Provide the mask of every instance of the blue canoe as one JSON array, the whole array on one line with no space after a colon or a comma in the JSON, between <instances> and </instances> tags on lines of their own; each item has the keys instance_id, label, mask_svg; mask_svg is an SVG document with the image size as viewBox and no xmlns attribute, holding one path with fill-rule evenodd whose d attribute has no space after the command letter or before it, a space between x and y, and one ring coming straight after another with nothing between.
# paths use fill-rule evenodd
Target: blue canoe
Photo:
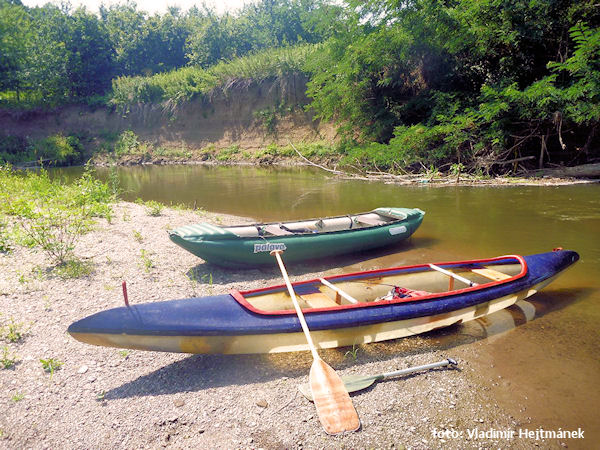
<instances>
[{"instance_id":1,"label":"blue canoe","mask_svg":"<svg viewBox=\"0 0 600 450\"><path fill-rule=\"evenodd\" d=\"M527 256L512 255L486 259L415 265L332 276L293 284L316 345L322 349L398 338L475 319L505 308L537 292L580 258L575 251L557 249L551 252ZM105 346L171 352L237 354L296 351L309 349L284 284L256 290L205 297L140 304L103 311L73 323L67 330L74 338L86 343Z\"/></svg>"}]
</instances>

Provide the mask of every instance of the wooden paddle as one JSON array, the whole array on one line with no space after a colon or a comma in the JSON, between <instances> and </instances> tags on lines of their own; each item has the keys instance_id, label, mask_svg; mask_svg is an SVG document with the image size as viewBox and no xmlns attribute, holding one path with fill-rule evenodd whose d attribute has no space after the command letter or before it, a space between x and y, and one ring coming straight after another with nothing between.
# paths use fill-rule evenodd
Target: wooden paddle
<instances>
[{"instance_id":1,"label":"wooden paddle","mask_svg":"<svg viewBox=\"0 0 600 450\"><path fill-rule=\"evenodd\" d=\"M359 375L342 376L342 381L345 387L348 392L356 392L368 388L376 382L387 378L404 375L423 370L427 370L448 365L453 366L457 365L456 361L450 358L434 363L418 366L385 373L374 375L363 376ZM313 401L313 399L309 384L303 384L298 386L299 390L308 400Z\"/></svg>"},{"instance_id":2,"label":"wooden paddle","mask_svg":"<svg viewBox=\"0 0 600 450\"><path fill-rule=\"evenodd\" d=\"M360 426L360 420L341 379L333 369L319 357L311 337L309 329L302 312L280 255L283 250L275 250L270 253L276 257L299 320L314 359L310 372L309 379L310 389L319 419L327 434L337 434L347 431L357 431Z\"/></svg>"}]
</instances>

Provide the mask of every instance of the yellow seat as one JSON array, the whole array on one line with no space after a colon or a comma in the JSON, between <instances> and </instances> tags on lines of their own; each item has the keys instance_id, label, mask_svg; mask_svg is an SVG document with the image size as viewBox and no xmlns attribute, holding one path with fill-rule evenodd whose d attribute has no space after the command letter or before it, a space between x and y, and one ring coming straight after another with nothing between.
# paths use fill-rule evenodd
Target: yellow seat
<instances>
[{"instance_id":1,"label":"yellow seat","mask_svg":"<svg viewBox=\"0 0 600 450\"><path fill-rule=\"evenodd\" d=\"M506 279L511 278L511 276L493 269L487 268L481 269L471 269L472 272L492 280L497 281L501 281Z\"/></svg>"},{"instance_id":2,"label":"yellow seat","mask_svg":"<svg viewBox=\"0 0 600 450\"><path fill-rule=\"evenodd\" d=\"M318 292L320 293L305 294L300 297L312 308L326 308L339 306L335 301L325 294Z\"/></svg>"}]
</instances>

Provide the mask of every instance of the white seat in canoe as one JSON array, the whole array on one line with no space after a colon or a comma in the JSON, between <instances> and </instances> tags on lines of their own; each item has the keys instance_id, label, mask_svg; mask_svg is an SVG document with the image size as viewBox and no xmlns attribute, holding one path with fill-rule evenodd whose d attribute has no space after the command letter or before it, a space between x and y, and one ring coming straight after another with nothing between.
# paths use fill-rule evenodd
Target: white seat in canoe
<instances>
[{"instance_id":1,"label":"white seat in canoe","mask_svg":"<svg viewBox=\"0 0 600 450\"><path fill-rule=\"evenodd\" d=\"M383 225L383 224L387 223L386 221L362 216L356 216L355 220L360 223L373 226Z\"/></svg>"},{"instance_id":2,"label":"white seat in canoe","mask_svg":"<svg viewBox=\"0 0 600 450\"><path fill-rule=\"evenodd\" d=\"M276 225L267 225L263 227L265 231L273 235L279 236L290 235L295 234L291 232L283 229Z\"/></svg>"}]
</instances>

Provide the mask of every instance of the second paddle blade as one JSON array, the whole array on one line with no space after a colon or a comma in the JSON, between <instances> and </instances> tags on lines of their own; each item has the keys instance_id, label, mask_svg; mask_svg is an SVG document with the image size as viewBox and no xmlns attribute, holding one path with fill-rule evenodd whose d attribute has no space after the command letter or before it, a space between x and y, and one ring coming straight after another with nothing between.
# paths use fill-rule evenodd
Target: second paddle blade
<instances>
[{"instance_id":1,"label":"second paddle blade","mask_svg":"<svg viewBox=\"0 0 600 450\"><path fill-rule=\"evenodd\" d=\"M323 427L328 434L337 434L346 431L355 431L359 429L360 425L360 421L358 415L346 390L342 381L335 371L327 364L319 358L314 360L310 371L309 382L311 389L318 416Z\"/></svg>"}]
</instances>

